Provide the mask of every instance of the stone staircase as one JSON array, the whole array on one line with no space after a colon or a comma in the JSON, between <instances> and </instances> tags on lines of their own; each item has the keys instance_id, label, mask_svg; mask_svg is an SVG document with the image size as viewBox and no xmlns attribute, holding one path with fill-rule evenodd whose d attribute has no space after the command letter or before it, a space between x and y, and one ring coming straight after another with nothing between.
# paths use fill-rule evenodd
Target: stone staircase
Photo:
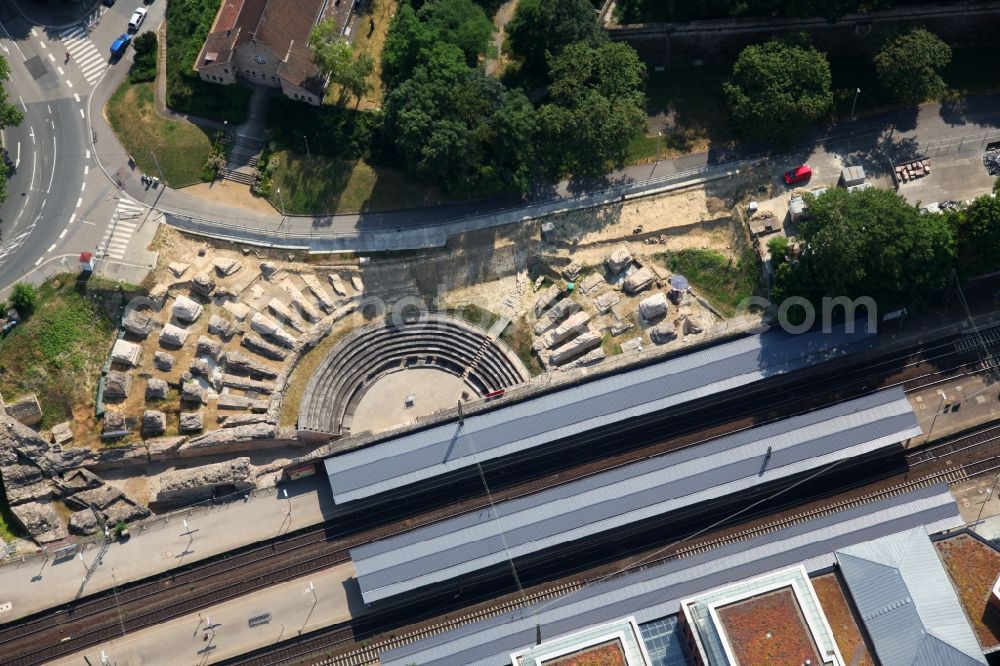
<instances>
[{"instance_id":1,"label":"stone staircase","mask_svg":"<svg viewBox=\"0 0 1000 666\"><path fill-rule=\"evenodd\" d=\"M223 174L223 178L248 185L252 184L255 171L263 144L263 140L238 133L234 136L231 150Z\"/></svg>"}]
</instances>

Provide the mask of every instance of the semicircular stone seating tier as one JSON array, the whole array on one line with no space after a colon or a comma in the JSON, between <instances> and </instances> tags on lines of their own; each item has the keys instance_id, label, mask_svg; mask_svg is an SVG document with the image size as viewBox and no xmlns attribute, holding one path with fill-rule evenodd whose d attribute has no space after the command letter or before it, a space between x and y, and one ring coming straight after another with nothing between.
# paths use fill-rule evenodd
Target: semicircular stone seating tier
<instances>
[{"instance_id":1,"label":"semicircular stone seating tier","mask_svg":"<svg viewBox=\"0 0 1000 666\"><path fill-rule=\"evenodd\" d=\"M386 320L351 332L333 348L310 379L303 396L298 415L298 428L344 436L349 433L355 410L368 389L384 376L412 368L433 368L460 377L477 397L528 381L529 375L521 360L502 342L491 337L485 330L451 316L434 314L421 321L395 326Z\"/></svg>"}]
</instances>

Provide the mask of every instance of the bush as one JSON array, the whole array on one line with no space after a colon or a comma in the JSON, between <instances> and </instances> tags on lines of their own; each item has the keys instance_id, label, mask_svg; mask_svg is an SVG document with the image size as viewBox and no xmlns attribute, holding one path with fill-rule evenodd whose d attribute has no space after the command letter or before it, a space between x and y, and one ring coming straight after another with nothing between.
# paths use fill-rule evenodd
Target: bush
<instances>
[{"instance_id":1,"label":"bush","mask_svg":"<svg viewBox=\"0 0 1000 666\"><path fill-rule=\"evenodd\" d=\"M128 74L130 83L139 83L155 80L157 72L158 41L155 32L147 32L140 35L133 41L134 53L133 64Z\"/></svg>"},{"instance_id":2,"label":"bush","mask_svg":"<svg viewBox=\"0 0 1000 666\"><path fill-rule=\"evenodd\" d=\"M37 304L38 294L36 287L30 283L20 282L14 285L10 299L11 304L23 318L27 318L34 310Z\"/></svg>"}]
</instances>

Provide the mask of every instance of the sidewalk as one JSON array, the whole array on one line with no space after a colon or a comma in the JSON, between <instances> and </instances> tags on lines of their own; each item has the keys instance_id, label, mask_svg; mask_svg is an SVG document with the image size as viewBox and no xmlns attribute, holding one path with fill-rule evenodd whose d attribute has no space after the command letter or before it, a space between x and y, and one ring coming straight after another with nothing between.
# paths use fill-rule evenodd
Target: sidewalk
<instances>
[{"instance_id":1,"label":"sidewalk","mask_svg":"<svg viewBox=\"0 0 1000 666\"><path fill-rule=\"evenodd\" d=\"M347 563L307 577L276 585L238 599L211 607L110 641L50 663L68 666L77 666L84 663L101 664L102 651L112 664L135 666L174 666L178 664L210 664L229 659L319 628L346 622L365 611L352 563Z\"/></svg>"},{"instance_id":2,"label":"sidewalk","mask_svg":"<svg viewBox=\"0 0 1000 666\"><path fill-rule=\"evenodd\" d=\"M250 500L183 511L153 520L145 527L132 530L133 536L124 543L113 542L99 560L99 543L89 542L80 557L73 556L56 561L52 553L16 559L0 568L0 623L5 623L129 581L134 581L254 543L325 521L333 504L325 474L284 485L289 498L279 497L274 488L257 490ZM85 577L91 568L94 573L84 585Z\"/></svg>"}]
</instances>

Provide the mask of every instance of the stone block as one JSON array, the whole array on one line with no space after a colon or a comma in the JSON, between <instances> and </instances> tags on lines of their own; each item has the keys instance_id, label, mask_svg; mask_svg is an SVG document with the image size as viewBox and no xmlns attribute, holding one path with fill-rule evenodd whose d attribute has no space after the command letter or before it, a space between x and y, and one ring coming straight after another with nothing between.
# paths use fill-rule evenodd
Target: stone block
<instances>
[{"instance_id":1,"label":"stone block","mask_svg":"<svg viewBox=\"0 0 1000 666\"><path fill-rule=\"evenodd\" d=\"M114 370L110 370L105 377L105 381L104 398L111 400L123 400L127 398L131 385L131 376L126 373Z\"/></svg>"},{"instance_id":2,"label":"stone block","mask_svg":"<svg viewBox=\"0 0 1000 666\"><path fill-rule=\"evenodd\" d=\"M183 412L180 414L179 429L180 432L185 433L201 431L203 428L203 412L199 411L197 412Z\"/></svg>"},{"instance_id":3,"label":"stone block","mask_svg":"<svg viewBox=\"0 0 1000 666\"><path fill-rule=\"evenodd\" d=\"M189 264L181 262L171 262L168 266L168 270L173 274L175 278L179 278L186 272L189 267Z\"/></svg>"},{"instance_id":4,"label":"stone block","mask_svg":"<svg viewBox=\"0 0 1000 666\"><path fill-rule=\"evenodd\" d=\"M612 308L620 302L620 298L617 292L612 291L608 291L594 299L594 307L601 313L607 313Z\"/></svg>"},{"instance_id":5,"label":"stone block","mask_svg":"<svg viewBox=\"0 0 1000 666\"><path fill-rule=\"evenodd\" d=\"M292 305L307 321L314 322L318 321L321 317L320 313L310 304L303 293L292 283L290 279L286 278L279 283L279 285L289 297Z\"/></svg>"},{"instance_id":6,"label":"stone block","mask_svg":"<svg viewBox=\"0 0 1000 666\"><path fill-rule=\"evenodd\" d=\"M170 324L166 324L160 333L159 340L160 345L170 348L182 348L189 334L189 330Z\"/></svg>"},{"instance_id":7,"label":"stone block","mask_svg":"<svg viewBox=\"0 0 1000 666\"><path fill-rule=\"evenodd\" d=\"M182 387L182 391L181 398L182 402L191 404L200 405L205 402L205 389L195 380L185 381Z\"/></svg>"},{"instance_id":8,"label":"stone block","mask_svg":"<svg viewBox=\"0 0 1000 666\"><path fill-rule=\"evenodd\" d=\"M540 335L550 328L556 325L564 318L580 310L579 304L571 298L563 298L556 303L534 326L534 332L536 336Z\"/></svg>"},{"instance_id":9,"label":"stone block","mask_svg":"<svg viewBox=\"0 0 1000 666\"><path fill-rule=\"evenodd\" d=\"M72 425L70 421L66 421L55 425L51 429L51 433L54 443L60 445L72 441L73 437Z\"/></svg>"},{"instance_id":10,"label":"stone block","mask_svg":"<svg viewBox=\"0 0 1000 666\"><path fill-rule=\"evenodd\" d=\"M86 536L96 534L100 528L96 515L90 508L74 512L70 517L69 522L69 530L71 534Z\"/></svg>"},{"instance_id":11,"label":"stone block","mask_svg":"<svg viewBox=\"0 0 1000 666\"><path fill-rule=\"evenodd\" d=\"M536 317L541 317L543 312L553 305L559 298L562 294L562 288L557 284L553 284L541 293L534 304L534 312Z\"/></svg>"},{"instance_id":12,"label":"stone block","mask_svg":"<svg viewBox=\"0 0 1000 666\"><path fill-rule=\"evenodd\" d=\"M316 276L311 274L303 274L300 277L308 289L320 303L320 307L327 313L331 313L335 308L334 304Z\"/></svg>"},{"instance_id":13,"label":"stone block","mask_svg":"<svg viewBox=\"0 0 1000 666\"><path fill-rule=\"evenodd\" d=\"M191 323L198 319L202 313L204 308L201 304L185 296L181 295L175 299L171 310L173 318L184 323Z\"/></svg>"},{"instance_id":14,"label":"stone block","mask_svg":"<svg viewBox=\"0 0 1000 666\"><path fill-rule=\"evenodd\" d=\"M600 346L601 342L601 334L595 331L588 330L575 337L553 351L549 358L550 363L557 366L562 365L574 358L596 347Z\"/></svg>"},{"instance_id":15,"label":"stone block","mask_svg":"<svg viewBox=\"0 0 1000 666\"><path fill-rule=\"evenodd\" d=\"M165 380L154 378L148 380L145 395L145 399L149 401L165 400L169 391L169 386Z\"/></svg>"},{"instance_id":16,"label":"stone block","mask_svg":"<svg viewBox=\"0 0 1000 666\"><path fill-rule=\"evenodd\" d=\"M652 342L656 344L664 344L673 340L677 337L676 327L671 322L663 322L649 330L649 335Z\"/></svg>"},{"instance_id":17,"label":"stone block","mask_svg":"<svg viewBox=\"0 0 1000 666\"><path fill-rule=\"evenodd\" d=\"M267 304L267 308L276 316L279 321L290 326L298 332L302 332L304 329L296 320L295 316L290 307L276 298L272 298Z\"/></svg>"},{"instance_id":18,"label":"stone block","mask_svg":"<svg viewBox=\"0 0 1000 666\"><path fill-rule=\"evenodd\" d=\"M235 333L237 329L235 324L224 318L213 314L209 321L208 328L209 333L214 334L225 340L230 339Z\"/></svg>"},{"instance_id":19,"label":"stone block","mask_svg":"<svg viewBox=\"0 0 1000 666\"><path fill-rule=\"evenodd\" d=\"M218 258L213 261L212 264L217 274L221 277L226 277L232 275L241 269L242 265L237 260L230 258Z\"/></svg>"},{"instance_id":20,"label":"stone block","mask_svg":"<svg viewBox=\"0 0 1000 666\"><path fill-rule=\"evenodd\" d=\"M102 434L102 438L107 438L120 437L128 434L127 423L124 415L120 413L112 411L106 411L104 415Z\"/></svg>"},{"instance_id":21,"label":"stone block","mask_svg":"<svg viewBox=\"0 0 1000 666\"><path fill-rule=\"evenodd\" d=\"M203 335L198 337L196 345L196 353L200 355L204 355L216 360L218 359L221 353L222 344L218 341Z\"/></svg>"},{"instance_id":22,"label":"stone block","mask_svg":"<svg viewBox=\"0 0 1000 666\"><path fill-rule=\"evenodd\" d=\"M278 371L264 365L263 364L237 352L230 351L223 354L223 366L227 373L236 374L248 375L253 378L273 379L277 377Z\"/></svg>"},{"instance_id":23,"label":"stone block","mask_svg":"<svg viewBox=\"0 0 1000 666\"><path fill-rule=\"evenodd\" d=\"M347 296L347 291L339 275L335 274L329 274L328 279L335 293L340 296L345 297Z\"/></svg>"},{"instance_id":24,"label":"stone block","mask_svg":"<svg viewBox=\"0 0 1000 666\"><path fill-rule=\"evenodd\" d=\"M143 413L141 431L143 436L159 436L165 434L166 418L164 412L157 410L147 410Z\"/></svg>"},{"instance_id":25,"label":"stone block","mask_svg":"<svg viewBox=\"0 0 1000 666\"><path fill-rule=\"evenodd\" d=\"M20 398L14 402L5 404L4 409L10 417L25 425L30 427L38 425L41 421L42 417L42 410L35 394L30 394Z\"/></svg>"},{"instance_id":26,"label":"stone block","mask_svg":"<svg viewBox=\"0 0 1000 666\"><path fill-rule=\"evenodd\" d=\"M223 304L223 308L229 312L239 321L244 321L251 311L250 307L243 303L231 301L227 301Z\"/></svg>"},{"instance_id":27,"label":"stone block","mask_svg":"<svg viewBox=\"0 0 1000 666\"><path fill-rule=\"evenodd\" d=\"M206 297L210 297L215 290L216 284L214 280L206 273L198 273L191 279L191 290L194 292Z\"/></svg>"},{"instance_id":28,"label":"stone block","mask_svg":"<svg viewBox=\"0 0 1000 666\"><path fill-rule=\"evenodd\" d=\"M125 318L123 324L126 330L137 337L146 338L153 328L153 321L151 317L136 310L132 309L128 313Z\"/></svg>"},{"instance_id":29,"label":"stone block","mask_svg":"<svg viewBox=\"0 0 1000 666\"><path fill-rule=\"evenodd\" d=\"M627 276L623 283L623 287L626 292L630 294L636 294L641 292L650 287L655 279L655 274L646 266L634 271Z\"/></svg>"},{"instance_id":30,"label":"stone block","mask_svg":"<svg viewBox=\"0 0 1000 666\"><path fill-rule=\"evenodd\" d=\"M175 360L173 355L169 353L161 351L157 351L154 355L154 366L159 370L168 372L172 370Z\"/></svg>"},{"instance_id":31,"label":"stone block","mask_svg":"<svg viewBox=\"0 0 1000 666\"><path fill-rule=\"evenodd\" d=\"M663 292L659 292L642 300L639 305L639 312L641 317L647 321L653 321L663 316L667 313L667 300L666 296Z\"/></svg>"},{"instance_id":32,"label":"stone block","mask_svg":"<svg viewBox=\"0 0 1000 666\"><path fill-rule=\"evenodd\" d=\"M241 340L241 345L251 351L267 358L274 360L283 361L287 356L287 352L284 350L254 335L250 334L244 336Z\"/></svg>"},{"instance_id":33,"label":"stone block","mask_svg":"<svg viewBox=\"0 0 1000 666\"><path fill-rule=\"evenodd\" d=\"M284 330L278 323L266 316L258 312L253 315L251 319L251 328L255 331L268 338L278 345L291 349L295 346L295 338Z\"/></svg>"},{"instance_id":34,"label":"stone block","mask_svg":"<svg viewBox=\"0 0 1000 666\"><path fill-rule=\"evenodd\" d=\"M118 339L113 346L111 354L111 362L128 367L136 367L140 364L142 352L142 348L137 344L122 339Z\"/></svg>"},{"instance_id":35,"label":"stone block","mask_svg":"<svg viewBox=\"0 0 1000 666\"><path fill-rule=\"evenodd\" d=\"M64 539L68 536L68 528L52 504L47 502L31 502L11 507L11 512L36 542L43 544Z\"/></svg>"},{"instance_id":36,"label":"stone block","mask_svg":"<svg viewBox=\"0 0 1000 666\"><path fill-rule=\"evenodd\" d=\"M632 256L626 247L620 246L613 251L606 259L606 263L611 273L617 275L621 273L628 268L632 261Z\"/></svg>"}]
</instances>

